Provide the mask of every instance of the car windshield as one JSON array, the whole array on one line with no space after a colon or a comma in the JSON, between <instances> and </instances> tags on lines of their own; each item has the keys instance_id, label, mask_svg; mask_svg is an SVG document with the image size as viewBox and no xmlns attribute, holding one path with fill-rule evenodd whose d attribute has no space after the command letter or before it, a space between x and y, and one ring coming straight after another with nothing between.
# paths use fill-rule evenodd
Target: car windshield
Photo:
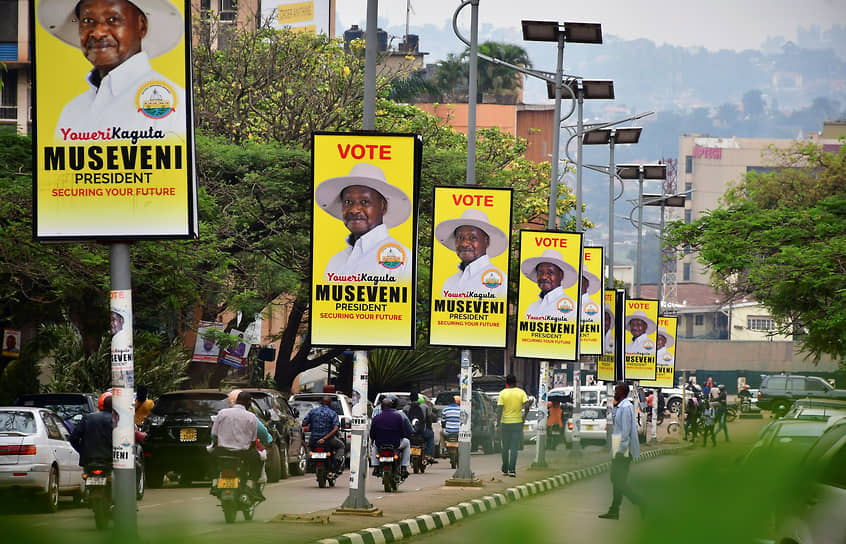
<instances>
[{"instance_id":1,"label":"car windshield","mask_svg":"<svg viewBox=\"0 0 846 544\"><path fill-rule=\"evenodd\" d=\"M10 433L33 434L36 432L36 425L34 417L31 412L23 411L0 411L0 433Z\"/></svg>"},{"instance_id":2,"label":"car windshield","mask_svg":"<svg viewBox=\"0 0 846 544\"><path fill-rule=\"evenodd\" d=\"M19 405L46 408L50 409L57 413L64 420L69 420L78 415L84 415L90 411L90 407L85 398L80 396L72 395L34 395L22 397L18 403Z\"/></svg>"},{"instance_id":3,"label":"car windshield","mask_svg":"<svg viewBox=\"0 0 846 544\"><path fill-rule=\"evenodd\" d=\"M191 394L189 395L165 395L160 398L153 409L153 414L162 416L182 414L196 416L210 416L215 415L222 409L228 407L228 400L226 396L214 395Z\"/></svg>"},{"instance_id":4,"label":"car windshield","mask_svg":"<svg viewBox=\"0 0 846 544\"><path fill-rule=\"evenodd\" d=\"M605 391L580 391L580 405L600 405L605 398Z\"/></svg>"},{"instance_id":5,"label":"car windshield","mask_svg":"<svg viewBox=\"0 0 846 544\"><path fill-rule=\"evenodd\" d=\"M529 410L528 414L526 419L531 421L532 420L538 420L540 417L540 412L541 411L532 409L533 410Z\"/></svg>"},{"instance_id":6,"label":"car windshield","mask_svg":"<svg viewBox=\"0 0 846 544\"><path fill-rule=\"evenodd\" d=\"M293 401L289 403L292 409L298 410L298 415L297 420L301 423L311 410L319 406L320 404L316 402L304 401Z\"/></svg>"}]
</instances>

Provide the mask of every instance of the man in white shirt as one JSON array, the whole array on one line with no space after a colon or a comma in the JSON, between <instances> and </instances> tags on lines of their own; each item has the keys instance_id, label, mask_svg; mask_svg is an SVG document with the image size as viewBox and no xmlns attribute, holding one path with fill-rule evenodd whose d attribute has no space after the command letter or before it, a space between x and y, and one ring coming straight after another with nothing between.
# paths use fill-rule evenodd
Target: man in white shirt
<instances>
[{"instance_id":1,"label":"man in white shirt","mask_svg":"<svg viewBox=\"0 0 846 544\"><path fill-rule=\"evenodd\" d=\"M221 409L215 417L211 432L214 439L215 448L212 453L213 458L222 451L241 456L246 461L248 472L248 479L254 481L253 490L257 497L264 501L258 482L261 472L263 463L258 452L255 447L258 434L258 421L256 415L247 409L251 404L251 395L245 391L239 391L237 397L236 403L230 408Z\"/></svg>"},{"instance_id":2,"label":"man in white shirt","mask_svg":"<svg viewBox=\"0 0 846 544\"><path fill-rule=\"evenodd\" d=\"M490 223L486 214L478 209L467 208L460 218L444 220L435 227L435 238L444 246L455 251L460 260L457 273L447 278L442 287L441 296L455 298L474 298L479 296L501 298L507 298L507 276L497 267L492 264L491 259L500 255L506 251L508 244L507 236L502 230Z\"/></svg>"},{"instance_id":3,"label":"man in white shirt","mask_svg":"<svg viewBox=\"0 0 846 544\"><path fill-rule=\"evenodd\" d=\"M525 319L530 320L563 321L576 321L576 302L563 291L578 282L578 274L574 267L565 261L560 252L554 249L547 249L541 256L527 258L521 264L521 271L529 279L536 282L540 290L539 299L531 304L526 312Z\"/></svg>"},{"instance_id":4,"label":"man in white shirt","mask_svg":"<svg viewBox=\"0 0 846 544\"><path fill-rule=\"evenodd\" d=\"M85 77L90 89L69 102L61 113L54 137L59 141L79 143L88 140L129 140L135 145L139 139L162 139L168 136L184 138L187 131L185 91L172 81L153 70L150 60L171 50L181 42L184 32L182 13L168 0L83 0L77 4L63 0L42 0L38 7L38 18L41 25L61 41L80 49L93 68Z\"/></svg>"},{"instance_id":5,"label":"man in white shirt","mask_svg":"<svg viewBox=\"0 0 846 544\"><path fill-rule=\"evenodd\" d=\"M673 353L669 352L668 348L674 344L674 337L669 334L663 327L658 327L657 338L657 364L665 366L671 366L674 362L674 357Z\"/></svg>"},{"instance_id":6,"label":"man in white shirt","mask_svg":"<svg viewBox=\"0 0 846 544\"><path fill-rule=\"evenodd\" d=\"M650 355L655 353L655 342L647 336L656 331L656 326L655 322L647 317L646 313L641 310L637 310L633 314L626 316L626 326L630 331L633 339L626 345L624 350L626 355Z\"/></svg>"},{"instance_id":7,"label":"man in white shirt","mask_svg":"<svg viewBox=\"0 0 846 544\"><path fill-rule=\"evenodd\" d=\"M602 285L598 277L584 268L582 273L581 296L581 319L582 323L595 323L600 321L600 317L602 313L602 305L596 302L591 296L600 291Z\"/></svg>"},{"instance_id":8,"label":"man in white shirt","mask_svg":"<svg viewBox=\"0 0 846 544\"><path fill-rule=\"evenodd\" d=\"M324 272L324 280L331 282L346 282L367 281L362 275L372 276L381 283L411 281L414 263L410 250L391 236L388 229L401 225L411 216L411 202L408 196L398 188L388 183L384 172L377 166L366 163L359 163L352 167L349 175L327 179L320 183L315 190L315 200L321 209L344 222L350 233L346 239L347 247L331 258Z\"/></svg>"},{"instance_id":9,"label":"man in white shirt","mask_svg":"<svg viewBox=\"0 0 846 544\"><path fill-rule=\"evenodd\" d=\"M614 324L614 316L612 310L606 306L604 314L604 354L614 354L615 337Z\"/></svg>"}]
</instances>

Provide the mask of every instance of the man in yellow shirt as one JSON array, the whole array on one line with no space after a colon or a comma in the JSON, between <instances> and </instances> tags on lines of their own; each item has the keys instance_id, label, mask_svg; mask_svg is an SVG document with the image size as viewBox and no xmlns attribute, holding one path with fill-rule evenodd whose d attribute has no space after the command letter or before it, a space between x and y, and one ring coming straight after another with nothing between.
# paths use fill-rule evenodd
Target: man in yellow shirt
<instances>
[{"instance_id":1,"label":"man in yellow shirt","mask_svg":"<svg viewBox=\"0 0 846 544\"><path fill-rule=\"evenodd\" d=\"M523 421L531 403L524 390L516 386L516 377L509 374L506 378L506 388L500 391L497 409L498 417L501 423L502 445L502 474L512 477L516 477L516 461L519 447L522 442Z\"/></svg>"}]
</instances>

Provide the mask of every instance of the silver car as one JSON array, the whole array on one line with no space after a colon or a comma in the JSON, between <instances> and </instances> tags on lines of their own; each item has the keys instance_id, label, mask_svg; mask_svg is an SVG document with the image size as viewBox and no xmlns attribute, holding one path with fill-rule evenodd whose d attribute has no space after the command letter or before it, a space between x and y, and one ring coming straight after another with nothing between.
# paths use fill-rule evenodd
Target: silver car
<instances>
[{"instance_id":1,"label":"silver car","mask_svg":"<svg viewBox=\"0 0 846 544\"><path fill-rule=\"evenodd\" d=\"M69 442L70 432L60 417L50 409L16 406L12 407L0 407L0 491L16 494L20 492L33 494L39 499L44 510L48 512L55 512L58 508L59 495L74 495L75 500L81 499L83 487L82 469L79 465L79 456Z\"/></svg>"}]
</instances>

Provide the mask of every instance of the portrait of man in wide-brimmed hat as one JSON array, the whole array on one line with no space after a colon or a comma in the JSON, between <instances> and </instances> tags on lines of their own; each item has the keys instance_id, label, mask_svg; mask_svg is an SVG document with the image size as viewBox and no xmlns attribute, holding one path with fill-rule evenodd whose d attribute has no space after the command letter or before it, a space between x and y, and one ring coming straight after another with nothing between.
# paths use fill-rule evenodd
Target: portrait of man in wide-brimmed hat
<instances>
[{"instance_id":1,"label":"portrait of man in wide-brimmed hat","mask_svg":"<svg viewBox=\"0 0 846 544\"><path fill-rule=\"evenodd\" d=\"M435 239L449 249L455 251L459 259L458 271L444 282L441 290L442 296L471 298L481 295L486 296L507 297L507 275L492 263L491 259L504 253L508 247L507 235L499 228L491 224L485 212L470 207L462 213L461 217L442 221L435 227Z\"/></svg>"},{"instance_id":2,"label":"portrait of man in wide-brimmed hat","mask_svg":"<svg viewBox=\"0 0 846 544\"><path fill-rule=\"evenodd\" d=\"M352 277L363 274L392 278L397 281L408 281L412 278L413 262L411 251L389 234L389 229L400 225L409 219L412 209L411 201L406 193L388 182L382 168L368 163L359 163L352 167L348 175L326 179L315 188L315 200L319 208L343 222L350 233L346 238L347 247L333 256L324 270L324 280L329 281L357 281Z\"/></svg>"},{"instance_id":3,"label":"portrait of man in wide-brimmed hat","mask_svg":"<svg viewBox=\"0 0 846 544\"><path fill-rule=\"evenodd\" d=\"M41 0L37 10L37 20L45 30L64 43L80 50L93 67L85 77L89 89L65 105L57 123L55 138L66 142L74 135L101 131L109 136L97 139L118 139L121 135L113 134L115 127L128 132L148 129L159 130L165 135L183 135L187 132L185 90L152 68L150 60L171 51L183 41L184 19L176 5L167 0Z\"/></svg>"},{"instance_id":4,"label":"portrait of man in wide-brimmed hat","mask_svg":"<svg viewBox=\"0 0 846 544\"><path fill-rule=\"evenodd\" d=\"M575 321L577 317L577 310L575 301L565 293L565 289L569 288L576 284L579 275L575 268L565 261L561 253L554 249L546 249L541 256L527 258L521 264L521 272L529 279L537 283L540 289L539 298L530 305L526 312L525 319L532 320Z\"/></svg>"},{"instance_id":5,"label":"portrait of man in wide-brimmed hat","mask_svg":"<svg viewBox=\"0 0 846 544\"><path fill-rule=\"evenodd\" d=\"M627 315L625 319L626 327L632 335L632 340L626 345L624 350L626 355L650 355L656 353L656 346L654 341L648 336L656 331L656 325L654 321L648 317L644 311L637 310L630 315Z\"/></svg>"},{"instance_id":6,"label":"portrait of man in wide-brimmed hat","mask_svg":"<svg viewBox=\"0 0 846 544\"><path fill-rule=\"evenodd\" d=\"M663 327L659 326L657 330L657 360L658 364L667 365L673 364L674 360L674 354L668 349L675 344L675 338Z\"/></svg>"}]
</instances>

